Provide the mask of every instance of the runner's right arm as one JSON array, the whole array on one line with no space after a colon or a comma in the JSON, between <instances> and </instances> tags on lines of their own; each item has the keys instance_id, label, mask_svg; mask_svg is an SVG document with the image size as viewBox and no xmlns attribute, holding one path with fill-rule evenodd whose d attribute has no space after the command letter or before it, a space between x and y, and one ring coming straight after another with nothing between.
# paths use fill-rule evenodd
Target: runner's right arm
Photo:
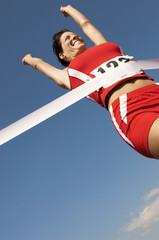
<instances>
[{"instance_id":1,"label":"runner's right arm","mask_svg":"<svg viewBox=\"0 0 159 240\"><path fill-rule=\"evenodd\" d=\"M49 78L55 82L56 84L65 89L70 89L70 83L67 71L67 68L66 68L62 70L56 68L42 60L43 59L37 58L33 58L31 54L27 54L23 59L22 61L24 65L29 65L33 67L38 70L44 74Z\"/></svg>"}]
</instances>

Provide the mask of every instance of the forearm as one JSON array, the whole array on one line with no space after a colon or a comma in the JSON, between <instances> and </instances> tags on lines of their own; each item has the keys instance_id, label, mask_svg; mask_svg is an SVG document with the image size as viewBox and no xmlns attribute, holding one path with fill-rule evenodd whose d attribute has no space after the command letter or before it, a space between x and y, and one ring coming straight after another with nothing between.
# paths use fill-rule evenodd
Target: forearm
<instances>
[{"instance_id":1,"label":"forearm","mask_svg":"<svg viewBox=\"0 0 159 240\"><path fill-rule=\"evenodd\" d=\"M56 78L55 73L57 69L51 65L41 59L35 60L35 64L34 62L35 65L33 67L42 73L46 75L46 76L54 81L55 81L54 78Z\"/></svg>"},{"instance_id":2,"label":"forearm","mask_svg":"<svg viewBox=\"0 0 159 240\"><path fill-rule=\"evenodd\" d=\"M76 9L74 8L70 5L69 5L65 7L61 7L61 11L64 16L67 17L69 16L73 18L73 19L79 26L83 31L88 38L92 41L94 45L99 45L99 44L107 42L107 41L101 32L91 23L89 19Z\"/></svg>"},{"instance_id":3,"label":"forearm","mask_svg":"<svg viewBox=\"0 0 159 240\"><path fill-rule=\"evenodd\" d=\"M68 89L68 83L65 79L66 72L65 70L61 70L54 67L41 59L37 59L39 60L35 61L35 69L36 69L45 75L52 80L58 85L63 88Z\"/></svg>"},{"instance_id":4,"label":"forearm","mask_svg":"<svg viewBox=\"0 0 159 240\"><path fill-rule=\"evenodd\" d=\"M84 25L88 23L90 23L89 19L76 9L70 5L67 7L67 14L72 17L74 21L78 24L81 29L83 29Z\"/></svg>"},{"instance_id":5,"label":"forearm","mask_svg":"<svg viewBox=\"0 0 159 240\"><path fill-rule=\"evenodd\" d=\"M49 64L43 61L42 59L33 57L31 56L33 55L29 54L25 56L22 61L24 64L25 65L29 65L38 70L47 76L47 77L52 78L53 76L51 74L55 68Z\"/></svg>"}]
</instances>

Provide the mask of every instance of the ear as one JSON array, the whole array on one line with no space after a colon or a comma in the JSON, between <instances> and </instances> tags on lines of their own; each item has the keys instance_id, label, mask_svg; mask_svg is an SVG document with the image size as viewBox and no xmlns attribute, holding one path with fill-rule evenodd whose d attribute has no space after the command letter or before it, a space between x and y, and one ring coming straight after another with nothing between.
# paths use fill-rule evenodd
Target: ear
<instances>
[{"instance_id":1,"label":"ear","mask_svg":"<svg viewBox=\"0 0 159 240\"><path fill-rule=\"evenodd\" d=\"M59 57L60 59L64 59L66 57L63 53L59 53Z\"/></svg>"}]
</instances>

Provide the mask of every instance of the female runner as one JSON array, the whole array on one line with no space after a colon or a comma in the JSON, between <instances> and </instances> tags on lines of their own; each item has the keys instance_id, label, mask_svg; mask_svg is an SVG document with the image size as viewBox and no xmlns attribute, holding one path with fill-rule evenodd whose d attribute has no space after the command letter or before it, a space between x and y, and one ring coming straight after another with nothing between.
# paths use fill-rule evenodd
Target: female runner
<instances>
[{"instance_id":1,"label":"female runner","mask_svg":"<svg viewBox=\"0 0 159 240\"><path fill-rule=\"evenodd\" d=\"M123 53L119 46L106 40L99 30L81 13L70 5L65 7L61 7L60 12L66 17L71 16L86 35L93 43L95 47L87 49L84 40L76 34L68 30L64 30L55 34L53 37L53 49L62 65L67 66L62 70L58 69L50 65L41 59L33 57L30 53L23 58L23 64L31 66L39 70L51 79L62 88L69 89L71 90L90 80L99 75L107 78L107 83L105 86L89 95L88 97L107 109L108 109L114 125L121 137L133 148L138 152L147 157L159 159L159 85L153 81L153 79L146 75L142 69L137 64L132 57L123 54Z\"/></svg>"}]
</instances>

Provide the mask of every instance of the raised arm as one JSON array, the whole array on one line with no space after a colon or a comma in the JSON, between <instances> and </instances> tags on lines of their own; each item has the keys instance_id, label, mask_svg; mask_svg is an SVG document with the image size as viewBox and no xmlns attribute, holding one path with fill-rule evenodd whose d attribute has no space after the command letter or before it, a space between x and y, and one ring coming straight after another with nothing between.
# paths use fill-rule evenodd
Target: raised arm
<instances>
[{"instance_id":1,"label":"raised arm","mask_svg":"<svg viewBox=\"0 0 159 240\"><path fill-rule=\"evenodd\" d=\"M61 87L66 89L70 89L70 83L69 78L67 72L67 68L66 68L63 70L58 69L47 63L41 59L39 58L32 57L32 56L33 55L29 54L25 56L22 61L24 65L29 65L38 70L44 74L49 78L52 80Z\"/></svg>"},{"instance_id":2,"label":"raised arm","mask_svg":"<svg viewBox=\"0 0 159 240\"><path fill-rule=\"evenodd\" d=\"M107 42L107 41L100 31L93 25L87 17L86 17L80 12L76 9L70 5L69 5L65 7L61 7L60 11L61 11L64 16L67 17L69 16L73 18L74 20L79 26L83 31L88 38L92 41L94 45L98 45Z\"/></svg>"}]
</instances>

